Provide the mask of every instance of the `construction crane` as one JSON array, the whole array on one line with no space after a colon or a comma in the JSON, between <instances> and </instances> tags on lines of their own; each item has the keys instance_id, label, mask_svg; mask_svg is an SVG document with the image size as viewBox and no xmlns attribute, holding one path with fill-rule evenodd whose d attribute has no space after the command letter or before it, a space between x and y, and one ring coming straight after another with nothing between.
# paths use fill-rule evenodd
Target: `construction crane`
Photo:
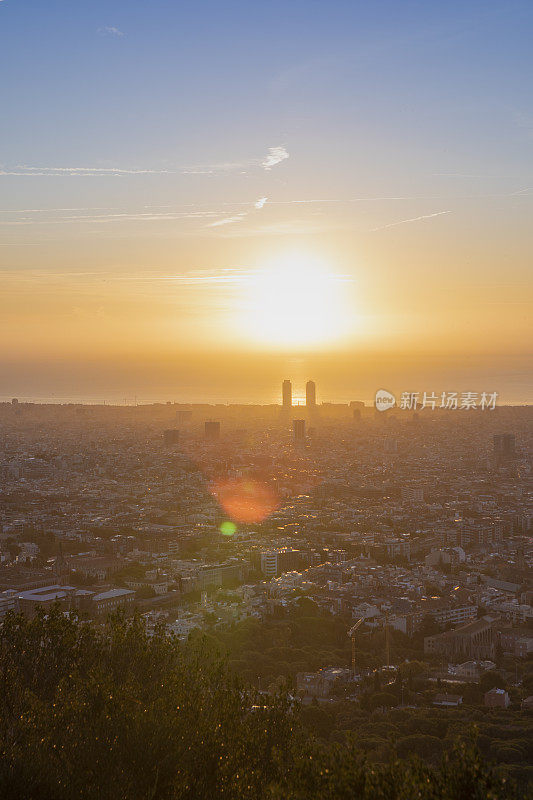
<instances>
[{"instance_id":1,"label":"construction crane","mask_svg":"<svg viewBox=\"0 0 533 800\"><path fill-rule=\"evenodd\" d=\"M348 635L351 639L352 650L351 661L351 665L352 677L356 676L355 675L356 667L355 644L355 635L357 631L363 622L362 617L348 630Z\"/></svg>"},{"instance_id":2,"label":"construction crane","mask_svg":"<svg viewBox=\"0 0 533 800\"><path fill-rule=\"evenodd\" d=\"M390 630L388 620L388 613L386 613L385 618L385 641L386 657L387 669L391 668L390 667Z\"/></svg>"}]
</instances>

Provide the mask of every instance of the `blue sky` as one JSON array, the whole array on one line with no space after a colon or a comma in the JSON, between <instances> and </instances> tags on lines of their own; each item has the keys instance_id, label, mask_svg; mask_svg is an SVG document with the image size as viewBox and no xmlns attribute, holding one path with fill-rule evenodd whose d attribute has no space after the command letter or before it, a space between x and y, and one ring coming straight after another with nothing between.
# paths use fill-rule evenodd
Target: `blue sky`
<instances>
[{"instance_id":1,"label":"blue sky","mask_svg":"<svg viewBox=\"0 0 533 800\"><path fill-rule=\"evenodd\" d=\"M4 165L102 165L156 168L248 161L280 141L298 154L302 173L312 160L319 177L332 174L335 184L341 183L343 171L361 168L367 181L367 159L374 158L378 184L404 179L416 158L414 181L427 180L423 169L473 173L504 180L521 177L531 144L531 41L533 8L530 2L293 2L285 3L157 2L29 2L2 0L0 11L3 71L2 103L9 116L4 119L1 157Z\"/></svg>"}]
</instances>

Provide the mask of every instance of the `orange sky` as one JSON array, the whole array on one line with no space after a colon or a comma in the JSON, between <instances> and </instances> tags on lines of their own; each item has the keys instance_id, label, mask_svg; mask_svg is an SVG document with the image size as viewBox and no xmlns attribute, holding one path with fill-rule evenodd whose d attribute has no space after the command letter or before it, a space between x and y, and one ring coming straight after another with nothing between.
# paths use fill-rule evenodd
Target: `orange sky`
<instances>
[{"instance_id":1,"label":"orange sky","mask_svg":"<svg viewBox=\"0 0 533 800\"><path fill-rule=\"evenodd\" d=\"M157 15L121 2L114 5L117 21L107 22L108 5L98 1L90 5L77 4L68 17L47 6L33 9L30 24L19 3L0 2L3 74L15 77L0 86L2 107L9 110L9 123L0 134L0 367L4 396L124 397L270 400L277 397L279 383L298 364L298 380L314 377L320 382L322 399L371 397L374 389L408 380L424 391L426 381L500 391L507 402L533 401L530 360L532 335L531 159L530 38L527 34L530 6L519 1L504 5L428 4L415 10L386 0L387 14L370 4L339 2L333 15L326 4L282 6L284 26L273 25L253 3L221 20L163 3Z\"/></svg>"}]
</instances>

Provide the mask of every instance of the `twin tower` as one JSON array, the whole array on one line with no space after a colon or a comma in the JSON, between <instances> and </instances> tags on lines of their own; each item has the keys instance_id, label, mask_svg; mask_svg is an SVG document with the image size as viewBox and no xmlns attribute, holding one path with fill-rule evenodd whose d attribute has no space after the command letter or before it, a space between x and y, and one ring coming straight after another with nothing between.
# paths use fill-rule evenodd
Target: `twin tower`
<instances>
[{"instance_id":1,"label":"twin tower","mask_svg":"<svg viewBox=\"0 0 533 800\"><path fill-rule=\"evenodd\" d=\"M284 409L288 409L292 408L292 384L290 380L284 380L282 386L282 405ZM314 381L310 380L306 384L306 407L311 408L316 408L316 385Z\"/></svg>"}]
</instances>

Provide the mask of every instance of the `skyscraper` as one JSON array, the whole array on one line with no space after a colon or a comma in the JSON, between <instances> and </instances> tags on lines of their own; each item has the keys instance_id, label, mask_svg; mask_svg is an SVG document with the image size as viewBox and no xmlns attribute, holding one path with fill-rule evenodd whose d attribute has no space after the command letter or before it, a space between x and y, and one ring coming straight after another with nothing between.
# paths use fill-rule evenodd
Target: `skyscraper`
<instances>
[{"instance_id":1,"label":"skyscraper","mask_svg":"<svg viewBox=\"0 0 533 800\"><path fill-rule=\"evenodd\" d=\"M167 446L175 445L179 443L179 429L168 429L163 431L163 436L164 444Z\"/></svg>"},{"instance_id":2,"label":"skyscraper","mask_svg":"<svg viewBox=\"0 0 533 800\"><path fill-rule=\"evenodd\" d=\"M309 408L314 408L316 405L316 385L314 381L310 380L306 384L306 406Z\"/></svg>"},{"instance_id":3,"label":"skyscraper","mask_svg":"<svg viewBox=\"0 0 533 800\"><path fill-rule=\"evenodd\" d=\"M290 380L284 380L282 386L282 396L283 408L292 408L292 385Z\"/></svg>"},{"instance_id":4,"label":"skyscraper","mask_svg":"<svg viewBox=\"0 0 533 800\"><path fill-rule=\"evenodd\" d=\"M501 462L514 459L515 455L515 436L512 434L505 433L507 434L497 434L493 436L494 456L497 462Z\"/></svg>"},{"instance_id":5,"label":"skyscraper","mask_svg":"<svg viewBox=\"0 0 533 800\"><path fill-rule=\"evenodd\" d=\"M204 426L205 438L213 440L219 439L220 435L220 421L206 420Z\"/></svg>"},{"instance_id":6,"label":"skyscraper","mask_svg":"<svg viewBox=\"0 0 533 800\"><path fill-rule=\"evenodd\" d=\"M305 441L305 419L295 419L293 422L293 429L295 442L301 443Z\"/></svg>"}]
</instances>

